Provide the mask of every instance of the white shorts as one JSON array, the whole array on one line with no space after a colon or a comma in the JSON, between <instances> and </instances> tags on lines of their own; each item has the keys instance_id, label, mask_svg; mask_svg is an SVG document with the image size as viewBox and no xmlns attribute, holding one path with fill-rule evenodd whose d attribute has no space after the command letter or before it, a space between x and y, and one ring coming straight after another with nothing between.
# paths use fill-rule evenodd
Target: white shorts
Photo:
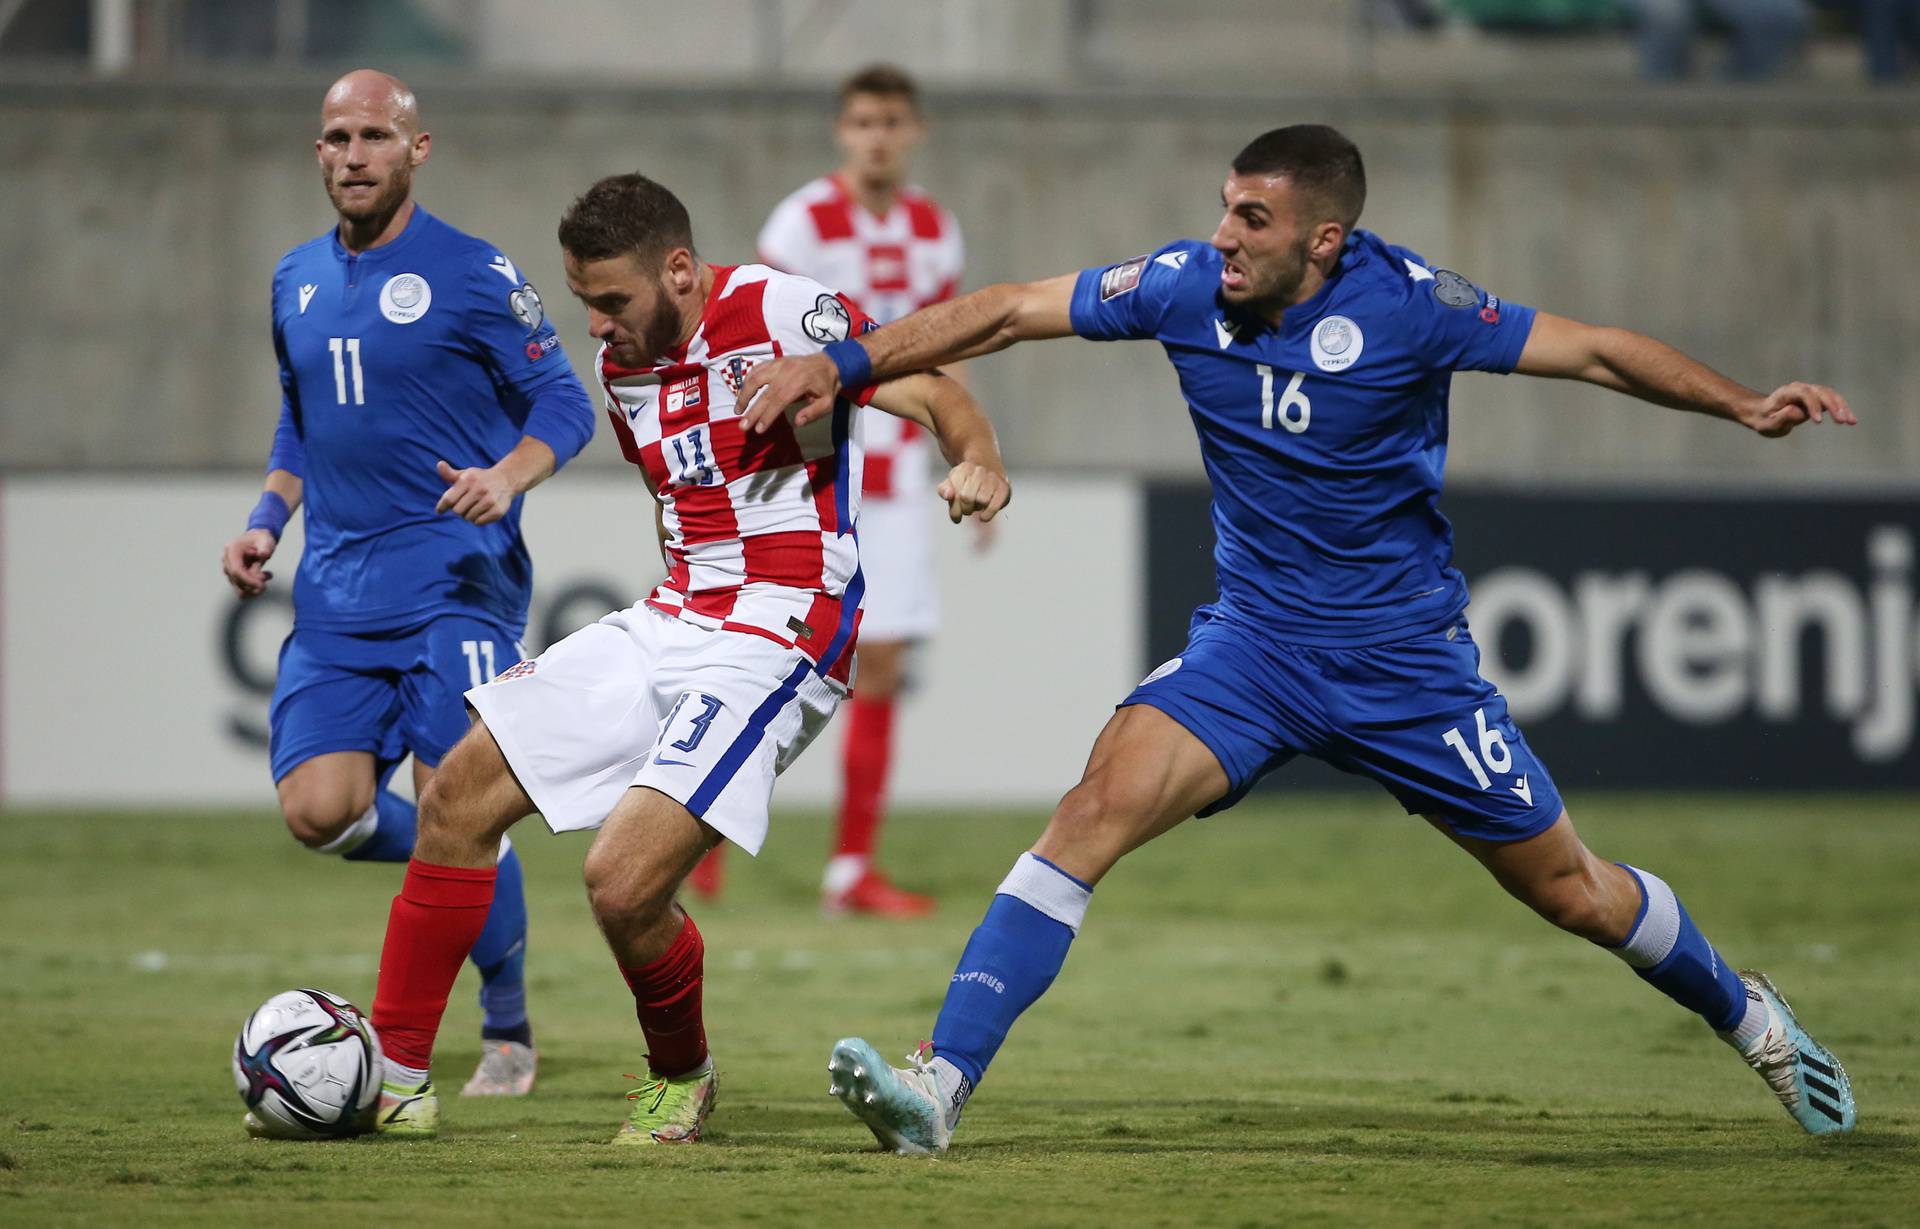
<instances>
[{"instance_id":1,"label":"white shorts","mask_svg":"<svg viewBox=\"0 0 1920 1229\"><path fill-rule=\"evenodd\" d=\"M933 517L938 514L939 502L917 488L903 498L863 498L858 519L859 557L866 584L859 636L863 642L921 640L931 636L937 625L937 598L930 535Z\"/></svg>"},{"instance_id":2,"label":"white shorts","mask_svg":"<svg viewBox=\"0 0 1920 1229\"><path fill-rule=\"evenodd\" d=\"M846 689L820 676L805 655L753 634L703 629L640 604L600 619L466 695L553 832L597 829L630 787L645 786L666 794L751 854L765 843L772 782L825 727Z\"/></svg>"}]
</instances>

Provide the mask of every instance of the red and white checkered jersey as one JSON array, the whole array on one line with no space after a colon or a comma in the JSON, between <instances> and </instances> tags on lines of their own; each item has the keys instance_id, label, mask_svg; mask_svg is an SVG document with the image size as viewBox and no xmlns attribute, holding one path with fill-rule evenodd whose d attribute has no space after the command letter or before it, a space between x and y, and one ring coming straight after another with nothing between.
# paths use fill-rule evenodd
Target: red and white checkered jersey
<instances>
[{"instance_id":1,"label":"red and white checkered jersey","mask_svg":"<svg viewBox=\"0 0 1920 1229\"><path fill-rule=\"evenodd\" d=\"M832 678L847 680L862 589L852 528L858 515L862 462L852 403L843 399L833 414L797 430L788 416L759 436L744 430L736 395L753 365L782 355L807 354L872 326L850 299L809 280L759 265L715 266L711 295L694 336L659 366L629 369L612 360L603 346L595 362L622 455L644 471L663 509L669 574L646 601L658 610L707 628L755 634L801 650Z\"/></svg>"},{"instance_id":2,"label":"red and white checkered jersey","mask_svg":"<svg viewBox=\"0 0 1920 1229\"><path fill-rule=\"evenodd\" d=\"M876 216L858 203L836 175L829 175L810 182L778 204L763 227L757 244L763 263L813 279L847 294L877 321L885 324L954 295L961 281L965 251L958 223L948 211L916 187L903 188L885 216ZM925 432L914 423L872 412L865 415L865 495L873 499L906 498L924 500L929 448Z\"/></svg>"}]
</instances>

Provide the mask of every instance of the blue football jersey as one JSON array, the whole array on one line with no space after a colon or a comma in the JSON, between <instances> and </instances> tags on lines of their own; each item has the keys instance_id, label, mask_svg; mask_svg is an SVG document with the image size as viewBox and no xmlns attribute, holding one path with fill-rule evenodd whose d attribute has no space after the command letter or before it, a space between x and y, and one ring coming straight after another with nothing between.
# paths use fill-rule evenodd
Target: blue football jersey
<instances>
[{"instance_id":1,"label":"blue football jersey","mask_svg":"<svg viewBox=\"0 0 1920 1229\"><path fill-rule=\"evenodd\" d=\"M1464 579L1452 565L1452 533L1438 506L1447 439L1450 376L1454 370L1512 371L1530 331L1534 310L1499 298L1361 229L1350 236L1333 275L1311 298L1287 310L1279 329L1224 309L1218 295L1222 256L1205 242L1182 240L1127 262L1085 270L1076 283L1070 314L1075 332L1092 340L1156 339L1175 365L1212 486L1217 576L1223 613L1294 642L1329 647L1377 644L1438 625L1458 614L1468 601Z\"/></svg>"},{"instance_id":2,"label":"blue football jersey","mask_svg":"<svg viewBox=\"0 0 1920 1229\"><path fill-rule=\"evenodd\" d=\"M562 465L591 438L596 416L531 285L499 250L436 219L417 205L404 231L386 245L353 256L331 231L289 252L277 266L272 285L273 331L284 395L282 424L272 463L304 477L305 546L294 587L296 625L343 633L402 629L444 613L472 614L524 628L531 587L531 563L520 532L521 500L503 520L481 527L434 508L446 486L435 470L441 459L458 468L493 465L528 434L544 440Z\"/></svg>"}]
</instances>

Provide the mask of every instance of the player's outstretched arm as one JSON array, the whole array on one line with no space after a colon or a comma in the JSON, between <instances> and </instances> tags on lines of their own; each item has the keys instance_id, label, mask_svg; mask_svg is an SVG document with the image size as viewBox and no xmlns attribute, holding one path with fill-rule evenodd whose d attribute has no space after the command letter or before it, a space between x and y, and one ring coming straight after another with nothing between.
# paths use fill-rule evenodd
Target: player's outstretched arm
<instances>
[{"instance_id":1,"label":"player's outstretched arm","mask_svg":"<svg viewBox=\"0 0 1920 1229\"><path fill-rule=\"evenodd\" d=\"M260 499L249 519L247 530L226 544L222 553L222 567L225 577L242 599L256 597L263 593L273 576L264 566L273 555L286 522L301 503L304 483L302 477L283 469L272 469L267 476Z\"/></svg>"},{"instance_id":2,"label":"player's outstretched arm","mask_svg":"<svg viewBox=\"0 0 1920 1229\"><path fill-rule=\"evenodd\" d=\"M889 380L876 386L870 404L897 416L920 423L932 432L951 468L936 490L947 503L950 519L956 524L971 515L980 523L990 522L1011 499L1011 488L993 428L984 411L963 385L939 372L922 372Z\"/></svg>"},{"instance_id":3,"label":"player's outstretched arm","mask_svg":"<svg viewBox=\"0 0 1920 1229\"><path fill-rule=\"evenodd\" d=\"M504 517L511 508L514 499L556 472L557 459L553 448L542 440L530 435L523 437L509 453L493 466L457 469L444 460L437 462L437 473L448 486L436 505L436 512L452 512L477 525L489 524Z\"/></svg>"},{"instance_id":4,"label":"player's outstretched arm","mask_svg":"<svg viewBox=\"0 0 1920 1229\"><path fill-rule=\"evenodd\" d=\"M818 354L784 358L755 366L746 378L738 399L749 407L743 418L751 431L763 432L789 408L797 410L796 425L803 425L828 414L843 387L864 387L887 379L1002 350L1018 342L1067 336L1073 332L1070 308L1078 273L1038 282L993 285L922 310L861 337L834 343Z\"/></svg>"},{"instance_id":5,"label":"player's outstretched arm","mask_svg":"<svg viewBox=\"0 0 1920 1229\"><path fill-rule=\"evenodd\" d=\"M1773 439L1807 422L1820 423L1830 416L1837 424L1854 425L1858 420L1844 398L1830 387L1802 382L1787 383L1766 394L1744 386L1658 340L1623 329L1595 326L1539 311L1514 370L1523 374L1585 381L1661 405L1730 420Z\"/></svg>"}]
</instances>

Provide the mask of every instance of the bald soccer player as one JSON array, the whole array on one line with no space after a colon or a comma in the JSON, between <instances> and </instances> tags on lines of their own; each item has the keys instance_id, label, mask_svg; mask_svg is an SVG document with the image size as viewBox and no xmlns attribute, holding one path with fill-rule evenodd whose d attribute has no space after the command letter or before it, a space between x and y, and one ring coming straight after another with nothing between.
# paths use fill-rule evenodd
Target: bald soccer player
<instances>
[{"instance_id":1,"label":"bald soccer player","mask_svg":"<svg viewBox=\"0 0 1920 1229\"><path fill-rule=\"evenodd\" d=\"M271 708L271 766L286 827L305 847L352 861L407 862L415 842L415 804L386 788L401 760L411 753L416 795L469 724L462 694L518 660L531 588L531 564L520 530L521 496L577 453L593 435L594 413L532 286L500 250L433 217L413 199L413 178L432 150L412 91L387 73L359 69L336 81L324 98L315 150L336 225L282 257L272 282L272 331L284 395L262 496L221 559L226 578L244 600L260 596L272 578L267 566L294 511L305 506L305 545L294 582L295 626L282 648ZM518 855L501 841L498 892L472 959L482 978L483 1055L467 1095L524 1095L537 1069L522 974L527 924Z\"/></svg>"}]
</instances>

